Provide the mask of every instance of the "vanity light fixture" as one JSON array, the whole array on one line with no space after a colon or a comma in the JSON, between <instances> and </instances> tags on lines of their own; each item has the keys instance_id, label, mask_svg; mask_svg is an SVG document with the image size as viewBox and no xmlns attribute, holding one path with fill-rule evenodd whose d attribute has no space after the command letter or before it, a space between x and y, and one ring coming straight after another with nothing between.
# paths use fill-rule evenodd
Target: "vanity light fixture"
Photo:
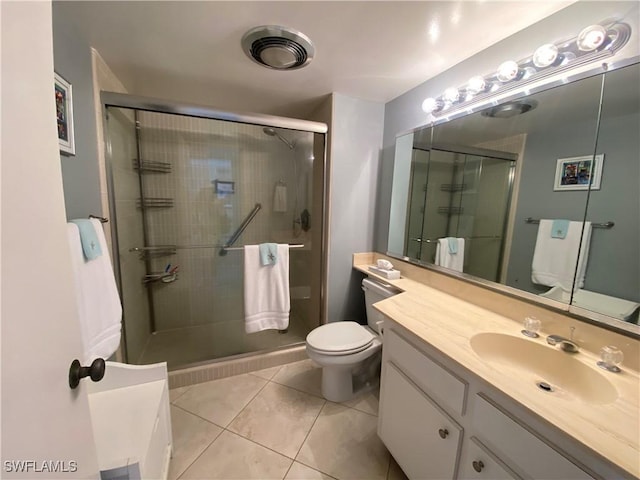
<instances>
[{"instance_id":1,"label":"vanity light fixture","mask_svg":"<svg viewBox=\"0 0 640 480\"><path fill-rule=\"evenodd\" d=\"M434 98L429 97L424 100L422 104L422 110L426 113L431 114L440 111L444 106L443 102Z\"/></svg>"},{"instance_id":2,"label":"vanity light fixture","mask_svg":"<svg viewBox=\"0 0 640 480\"><path fill-rule=\"evenodd\" d=\"M472 95L476 95L483 92L487 89L487 83L483 77L478 75L473 77L468 81L467 88L467 92Z\"/></svg>"},{"instance_id":3,"label":"vanity light fixture","mask_svg":"<svg viewBox=\"0 0 640 480\"><path fill-rule=\"evenodd\" d=\"M576 43L579 50L589 52L595 50L603 45L603 44L607 38L607 31L600 25L591 25L582 30L578 36Z\"/></svg>"},{"instance_id":4,"label":"vanity light fixture","mask_svg":"<svg viewBox=\"0 0 640 480\"><path fill-rule=\"evenodd\" d=\"M460 93L458 89L454 87L449 87L451 88L446 89L443 95L444 100L448 103L453 103L457 101L460 97Z\"/></svg>"},{"instance_id":5,"label":"vanity light fixture","mask_svg":"<svg viewBox=\"0 0 640 480\"><path fill-rule=\"evenodd\" d=\"M585 28L574 38L554 43L547 43L537 48L533 54L519 61L508 60L500 64L496 72L485 76L478 75L471 78L465 86L448 88L438 97L425 99L422 104L423 111L435 117L442 114L446 109L448 116L472 105L484 102L492 95L523 89L533 82L562 73L568 72L575 67L581 67L597 61L602 62L613 55L629 41L631 34L631 27L625 23L606 21L601 24L591 25ZM503 116L498 112L498 114L488 116Z\"/></svg>"},{"instance_id":6,"label":"vanity light fixture","mask_svg":"<svg viewBox=\"0 0 640 480\"><path fill-rule=\"evenodd\" d=\"M559 54L559 50L555 45L551 44L545 44L538 48L534 53L532 61L535 67L540 68L544 68L548 67L554 63L558 58Z\"/></svg>"},{"instance_id":7,"label":"vanity light fixture","mask_svg":"<svg viewBox=\"0 0 640 480\"><path fill-rule=\"evenodd\" d=\"M520 69L517 62L513 61L506 61L501 64L498 68L497 73L497 77L500 82L505 83L514 80L518 76Z\"/></svg>"}]
</instances>

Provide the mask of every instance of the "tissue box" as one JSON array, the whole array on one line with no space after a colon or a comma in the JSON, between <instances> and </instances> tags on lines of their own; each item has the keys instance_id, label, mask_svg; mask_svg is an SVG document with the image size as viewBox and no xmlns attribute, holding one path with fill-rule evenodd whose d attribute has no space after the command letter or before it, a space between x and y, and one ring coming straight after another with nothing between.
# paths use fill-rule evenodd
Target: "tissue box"
<instances>
[{"instance_id":1,"label":"tissue box","mask_svg":"<svg viewBox=\"0 0 640 480\"><path fill-rule=\"evenodd\" d=\"M369 266L368 269L372 272L376 274L391 280L398 279L400 279L400 271L395 269L387 270L379 268L376 266Z\"/></svg>"}]
</instances>

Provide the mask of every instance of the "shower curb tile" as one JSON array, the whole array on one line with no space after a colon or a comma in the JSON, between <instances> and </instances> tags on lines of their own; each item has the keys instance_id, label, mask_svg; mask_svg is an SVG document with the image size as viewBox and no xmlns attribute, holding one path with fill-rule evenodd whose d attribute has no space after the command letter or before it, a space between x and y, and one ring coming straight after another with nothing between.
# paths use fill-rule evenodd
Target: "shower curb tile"
<instances>
[{"instance_id":1,"label":"shower curb tile","mask_svg":"<svg viewBox=\"0 0 640 480\"><path fill-rule=\"evenodd\" d=\"M256 370L260 370L283 365L307 359L307 357L304 344L295 347L244 358L240 358L220 361L202 365L176 370L169 372L169 385L170 389L182 387L242 374L249 373Z\"/></svg>"}]
</instances>

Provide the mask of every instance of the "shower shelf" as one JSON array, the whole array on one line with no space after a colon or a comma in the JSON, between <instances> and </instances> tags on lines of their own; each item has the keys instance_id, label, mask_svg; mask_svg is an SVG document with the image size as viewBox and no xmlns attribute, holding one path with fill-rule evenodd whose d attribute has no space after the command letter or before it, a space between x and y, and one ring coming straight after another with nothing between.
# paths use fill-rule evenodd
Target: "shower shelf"
<instances>
[{"instance_id":1,"label":"shower shelf","mask_svg":"<svg viewBox=\"0 0 640 480\"><path fill-rule=\"evenodd\" d=\"M455 215L462 214L464 210L462 207L438 207L438 213Z\"/></svg>"},{"instance_id":2,"label":"shower shelf","mask_svg":"<svg viewBox=\"0 0 640 480\"><path fill-rule=\"evenodd\" d=\"M168 245L164 246L142 247L134 247L129 249L129 252L139 252L139 258L143 260L160 257L174 255L177 253L177 246L173 245Z\"/></svg>"},{"instance_id":3,"label":"shower shelf","mask_svg":"<svg viewBox=\"0 0 640 480\"><path fill-rule=\"evenodd\" d=\"M154 161L146 160L139 161L138 159L133 159L133 168L140 171L142 173L171 173L172 169L172 164L167 162Z\"/></svg>"},{"instance_id":4,"label":"shower shelf","mask_svg":"<svg viewBox=\"0 0 640 480\"><path fill-rule=\"evenodd\" d=\"M175 282L178 278L178 273L166 273L156 273L148 274L144 276L142 282L147 285L151 284L160 283L171 283Z\"/></svg>"},{"instance_id":5,"label":"shower shelf","mask_svg":"<svg viewBox=\"0 0 640 480\"><path fill-rule=\"evenodd\" d=\"M142 199L138 198L137 203L138 208L159 208L174 207L174 198L156 197L146 197Z\"/></svg>"},{"instance_id":6,"label":"shower shelf","mask_svg":"<svg viewBox=\"0 0 640 480\"><path fill-rule=\"evenodd\" d=\"M466 186L466 184L462 183L458 184L442 184L440 185L440 189L441 191L452 192L459 192L465 190Z\"/></svg>"}]
</instances>

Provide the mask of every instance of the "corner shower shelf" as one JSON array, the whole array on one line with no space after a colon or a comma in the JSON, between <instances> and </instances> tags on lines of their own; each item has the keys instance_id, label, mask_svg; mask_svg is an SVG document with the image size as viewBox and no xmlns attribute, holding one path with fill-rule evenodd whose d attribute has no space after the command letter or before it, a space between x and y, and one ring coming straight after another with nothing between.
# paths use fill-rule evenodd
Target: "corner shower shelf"
<instances>
[{"instance_id":1,"label":"corner shower shelf","mask_svg":"<svg viewBox=\"0 0 640 480\"><path fill-rule=\"evenodd\" d=\"M158 197L146 197L141 199L139 197L137 200L137 204L138 208L159 208L174 207L174 198Z\"/></svg>"},{"instance_id":2,"label":"corner shower shelf","mask_svg":"<svg viewBox=\"0 0 640 480\"><path fill-rule=\"evenodd\" d=\"M133 168L138 171L142 173L171 173L172 169L172 164L167 162L154 161L148 160L143 160L133 159Z\"/></svg>"},{"instance_id":3,"label":"corner shower shelf","mask_svg":"<svg viewBox=\"0 0 640 480\"><path fill-rule=\"evenodd\" d=\"M177 245L162 245L164 246L140 247L134 247L129 249L129 252L139 252L139 258L143 260L160 257L174 255L177 253Z\"/></svg>"},{"instance_id":4,"label":"corner shower shelf","mask_svg":"<svg viewBox=\"0 0 640 480\"><path fill-rule=\"evenodd\" d=\"M453 215L458 215L463 213L464 209L461 207L438 207L438 213Z\"/></svg>"},{"instance_id":5,"label":"corner shower shelf","mask_svg":"<svg viewBox=\"0 0 640 480\"><path fill-rule=\"evenodd\" d=\"M440 185L440 189L441 191L452 192L460 192L466 189L466 184L462 183L459 184L442 184Z\"/></svg>"}]
</instances>

